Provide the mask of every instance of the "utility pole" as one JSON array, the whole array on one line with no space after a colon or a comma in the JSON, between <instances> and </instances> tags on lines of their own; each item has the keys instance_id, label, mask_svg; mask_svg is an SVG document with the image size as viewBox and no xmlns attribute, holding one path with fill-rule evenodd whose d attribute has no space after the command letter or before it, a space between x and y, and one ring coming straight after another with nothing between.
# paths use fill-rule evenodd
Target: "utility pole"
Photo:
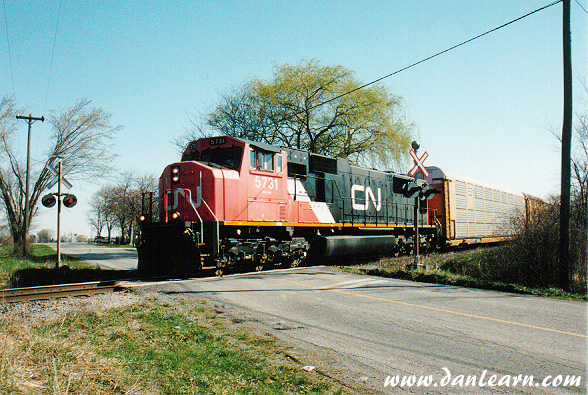
<instances>
[{"instance_id":1,"label":"utility pole","mask_svg":"<svg viewBox=\"0 0 588 395\"><path fill-rule=\"evenodd\" d=\"M571 178L571 150L573 110L572 109L572 76L571 53L570 7L570 0L563 0L563 87L564 95L562 136L561 175L561 193L560 216L559 259L559 277L560 287L568 292L570 288L570 239L569 235L570 229L570 200Z\"/></svg>"},{"instance_id":2,"label":"utility pole","mask_svg":"<svg viewBox=\"0 0 588 395\"><path fill-rule=\"evenodd\" d=\"M28 221L30 221L29 199L30 181L29 172L30 174L30 159L31 137L31 126L35 121L39 121L44 122L44 117L32 117L32 115L26 116L22 116L17 114L15 118L20 119L27 121L28 125L27 152L26 182L25 196L24 219L23 223L25 232L25 252L26 250L26 243L28 236Z\"/></svg>"}]
</instances>

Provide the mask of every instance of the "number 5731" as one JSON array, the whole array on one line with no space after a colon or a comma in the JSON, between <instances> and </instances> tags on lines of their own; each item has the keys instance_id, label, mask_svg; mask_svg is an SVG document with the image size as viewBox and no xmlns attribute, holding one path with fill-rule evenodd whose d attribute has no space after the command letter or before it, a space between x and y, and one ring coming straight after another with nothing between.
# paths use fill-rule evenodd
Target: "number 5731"
<instances>
[{"instance_id":1,"label":"number 5731","mask_svg":"<svg viewBox=\"0 0 588 395\"><path fill-rule=\"evenodd\" d=\"M268 189L273 190L278 190L278 179L277 179L273 177L261 176L256 176L255 179L255 184L256 188Z\"/></svg>"}]
</instances>

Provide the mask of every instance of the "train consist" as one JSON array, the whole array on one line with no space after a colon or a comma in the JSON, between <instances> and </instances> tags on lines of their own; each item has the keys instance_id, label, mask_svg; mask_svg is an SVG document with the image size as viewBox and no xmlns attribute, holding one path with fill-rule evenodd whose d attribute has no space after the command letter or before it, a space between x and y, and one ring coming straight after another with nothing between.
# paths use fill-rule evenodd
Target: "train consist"
<instances>
[{"instance_id":1,"label":"train consist","mask_svg":"<svg viewBox=\"0 0 588 395\"><path fill-rule=\"evenodd\" d=\"M195 140L188 145L180 161L166 167L160 178L157 215L146 210L142 216L138 244L139 270L150 273L160 272L189 274L204 268L214 268L219 274L228 269L245 268L261 269L272 266L296 266L310 257L324 259L355 255L391 255L411 251L416 241L423 248L434 248L445 245L497 240L506 236L505 218L522 204L524 209L524 196L500 191L490 193L481 185L453 177L435 168L431 168L430 179L425 180L391 172L384 172L355 166L345 159L328 157L294 149L224 136Z\"/></svg>"}]
</instances>

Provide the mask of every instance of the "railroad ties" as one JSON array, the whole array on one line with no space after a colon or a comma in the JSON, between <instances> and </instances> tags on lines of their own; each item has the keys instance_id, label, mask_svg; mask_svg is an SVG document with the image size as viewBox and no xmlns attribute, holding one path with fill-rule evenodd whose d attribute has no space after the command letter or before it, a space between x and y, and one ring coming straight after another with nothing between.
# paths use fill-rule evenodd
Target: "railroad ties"
<instances>
[{"instance_id":1,"label":"railroad ties","mask_svg":"<svg viewBox=\"0 0 588 395\"><path fill-rule=\"evenodd\" d=\"M31 287L4 289L0 290L0 303L11 303L29 301L44 300L82 296L88 296L113 292L122 288L113 281L99 281L93 282L55 285Z\"/></svg>"}]
</instances>

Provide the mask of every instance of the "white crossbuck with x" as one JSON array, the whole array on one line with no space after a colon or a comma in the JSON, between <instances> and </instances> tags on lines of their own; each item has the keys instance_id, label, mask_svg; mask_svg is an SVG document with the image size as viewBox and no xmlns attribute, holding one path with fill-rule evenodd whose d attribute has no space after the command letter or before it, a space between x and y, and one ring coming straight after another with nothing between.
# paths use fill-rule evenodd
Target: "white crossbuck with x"
<instances>
[{"instance_id":1,"label":"white crossbuck with x","mask_svg":"<svg viewBox=\"0 0 588 395\"><path fill-rule=\"evenodd\" d=\"M409 173L409 174L412 178L417 172L419 168L420 168L425 178L429 178L429 173L425 167L424 162L428 156L428 152L424 152L420 159L414 149L411 149L409 153L415 162L415 164Z\"/></svg>"}]
</instances>

